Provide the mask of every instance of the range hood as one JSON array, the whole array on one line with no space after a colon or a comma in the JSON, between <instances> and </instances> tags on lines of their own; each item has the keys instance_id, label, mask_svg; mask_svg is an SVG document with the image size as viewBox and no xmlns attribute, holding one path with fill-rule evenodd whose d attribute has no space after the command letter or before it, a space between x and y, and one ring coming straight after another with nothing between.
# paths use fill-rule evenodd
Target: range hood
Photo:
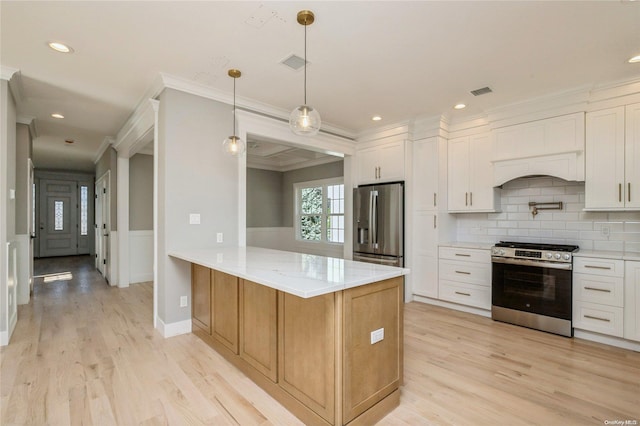
<instances>
[{"instance_id":1,"label":"range hood","mask_svg":"<svg viewBox=\"0 0 640 426\"><path fill-rule=\"evenodd\" d=\"M535 176L548 176L557 177L569 181L584 181L585 170L584 155L582 150L573 151L553 154L540 155L514 159L493 160L494 178L494 187L498 187L509 181L517 178Z\"/></svg>"}]
</instances>

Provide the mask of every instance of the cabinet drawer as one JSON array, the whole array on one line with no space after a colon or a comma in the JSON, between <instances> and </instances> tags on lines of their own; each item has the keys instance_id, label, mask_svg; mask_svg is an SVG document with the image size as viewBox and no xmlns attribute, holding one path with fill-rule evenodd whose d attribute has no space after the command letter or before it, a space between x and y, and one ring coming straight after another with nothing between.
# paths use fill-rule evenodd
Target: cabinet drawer
<instances>
[{"instance_id":1,"label":"cabinet drawer","mask_svg":"<svg viewBox=\"0 0 640 426\"><path fill-rule=\"evenodd\" d=\"M490 251L481 249L473 249L449 247L439 247L439 257L442 259L458 260L462 261L484 263L489 267L490 267L491 260Z\"/></svg>"},{"instance_id":2,"label":"cabinet drawer","mask_svg":"<svg viewBox=\"0 0 640 426\"><path fill-rule=\"evenodd\" d=\"M576 328L600 333L618 337L623 337L623 308L609 306L585 302L575 301L573 307L573 327Z\"/></svg>"},{"instance_id":3,"label":"cabinet drawer","mask_svg":"<svg viewBox=\"0 0 640 426\"><path fill-rule=\"evenodd\" d=\"M467 285L459 283L441 280L439 284L439 298L443 300L489 310L491 306L491 288L481 286Z\"/></svg>"},{"instance_id":4,"label":"cabinet drawer","mask_svg":"<svg viewBox=\"0 0 640 426\"><path fill-rule=\"evenodd\" d=\"M576 257L574 260L573 269L574 273L581 273L604 276L624 277L624 261L613 259L591 258Z\"/></svg>"},{"instance_id":5,"label":"cabinet drawer","mask_svg":"<svg viewBox=\"0 0 640 426\"><path fill-rule=\"evenodd\" d=\"M491 283L491 268L490 264L485 264L487 265L477 263L448 260L441 260L439 262L439 277L444 280L470 284L474 284L488 287Z\"/></svg>"},{"instance_id":6,"label":"cabinet drawer","mask_svg":"<svg viewBox=\"0 0 640 426\"><path fill-rule=\"evenodd\" d=\"M588 302L624 308L624 279L621 277L599 276L588 274L573 273L573 283L574 299L583 302Z\"/></svg>"}]
</instances>

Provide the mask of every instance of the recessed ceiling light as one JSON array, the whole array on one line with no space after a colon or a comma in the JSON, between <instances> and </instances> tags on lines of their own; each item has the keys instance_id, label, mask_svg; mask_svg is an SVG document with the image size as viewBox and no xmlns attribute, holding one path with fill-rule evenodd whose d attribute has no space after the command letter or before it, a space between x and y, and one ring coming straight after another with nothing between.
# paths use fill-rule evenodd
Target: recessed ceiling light
<instances>
[{"instance_id":1,"label":"recessed ceiling light","mask_svg":"<svg viewBox=\"0 0 640 426\"><path fill-rule=\"evenodd\" d=\"M52 49L58 52L63 53L72 53L75 51L71 47L62 43L58 42L48 42L48 46Z\"/></svg>"},{"instance_id":2,"label":"recessed ceiling light","mask_svg":"<svg viewBox=\"0 0 640 426\"><path fill-rule=\"evenodd\" d=\"M461 103L454 105L454 109L461 110L459 109L463 109L467 106L465 104Z\"/></svg>"},{"instance_id":3,"label":"recessed ceiling light","mask_svg":"<svg viewBox=\"0 0 640 426\"><path fill-rule=\"evenodd\" d=\"M52 112L51 117L58 119L64 119L64 115L63 115L59 113L53 113Z\"/></svg>"},{"instance_id":4,"label":"recessed ceiling light","mask_svg":"<svg viewBox=\"0 0 640 426\"><path fill-rule=\"evenodd\" d=\"M372 117L372 121L381 121L382 119L382 117L378 115L376 115Z\"/></svg>"},{"instance_id":5,"label":"recessed ceiling light","mask_svg":"<svg viewBox=\"0 0 640 426\"><path fill-rule=\"evenodd\" d=\"M636 55L628 60L629 63L640 63L640 55Z\"/></svg>"}]
</instances>

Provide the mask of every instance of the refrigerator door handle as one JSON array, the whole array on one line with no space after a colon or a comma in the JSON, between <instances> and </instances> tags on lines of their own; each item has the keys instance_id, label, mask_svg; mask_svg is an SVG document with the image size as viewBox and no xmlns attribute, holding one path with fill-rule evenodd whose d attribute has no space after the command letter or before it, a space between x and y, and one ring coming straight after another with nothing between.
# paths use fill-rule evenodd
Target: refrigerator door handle
<instances>
[{"instance_id":1,"label":"refrigerator door handle","mask_svg":"<svg viewBox=\"0 0 640 426\"><path fill-rule=\"evenodd\" d=\"M370 236L370 241L374 249L378 248L377 228L378 216L377 212L378 200L378 191L372 190L370 193L370 206L369 213L370 215L369 220L370 228L369 226Z\"/></svg>"}]
</instances>

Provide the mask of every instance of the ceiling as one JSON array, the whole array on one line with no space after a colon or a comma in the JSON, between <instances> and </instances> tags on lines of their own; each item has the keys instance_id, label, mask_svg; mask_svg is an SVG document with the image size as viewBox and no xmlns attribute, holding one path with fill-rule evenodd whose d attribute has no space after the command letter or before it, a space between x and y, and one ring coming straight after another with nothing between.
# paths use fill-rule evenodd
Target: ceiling
<instances>
[{"instance_id":1,"label":"ceiling","mask_svg":"<svg viewBox=\"0 0 640 426\"><path fill-rule=\"evenodd\" d=\"M578 88L640 77L640 64L628 64L627 59L640 53L640 1L470 1L330 1L262 2L242 1L36 2L0 1L0 61L3 67L19 69L17 107L21 120L35 119L34 164L38 167L92 170L96 153L106 137L115 137L160 72L229 93L233 86L226 70L237 67L244 74L237 82L237 96L267 105L283 117L303 100L303 74L279 63L292 54L304 55L304 28L295 21L296 13L305 7L314 11L317 20L308 29L308 103L319 110L325 123L347 136L421 116L475 116L512 103ZM73 54L60 54L46 47L47 41L62 41L75 49ZM494 92L475 98L469 91L489 85ZM451 107L461 101L469 106L458 112ZM56 111L66 116L61 121L50 117ZM371 122L372 115L381 115L383 121Z\"/></svg>"}]
</instances>

